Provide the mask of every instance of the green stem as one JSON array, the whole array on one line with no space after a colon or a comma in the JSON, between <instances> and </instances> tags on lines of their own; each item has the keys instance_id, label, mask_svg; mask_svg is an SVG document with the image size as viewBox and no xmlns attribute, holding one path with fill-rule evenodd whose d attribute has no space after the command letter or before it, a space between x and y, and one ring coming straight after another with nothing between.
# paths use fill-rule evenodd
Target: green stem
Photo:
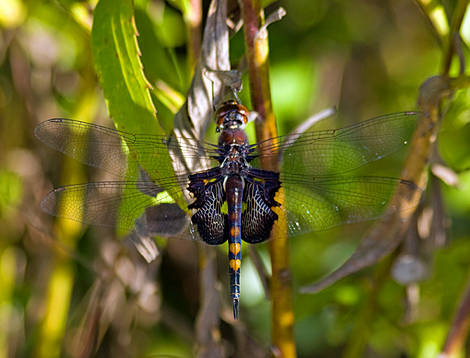
<instances>
[{"instance_id":1,"label":"green stem","mask_svg":"<svg viewBox=\"0 0 470 358\"><path fill-rule=\"evenodd\" d=\"M201 34L202 12L202 0L189 0L187 9L185 9L184 16L186 26L187 40L187 44L188 60L187 60L189 72L189 78L191 78L195 68L199 55L201 47Z\"/></svg>"},{"instance_id":2,"label":"green stem","mask_svg":"<svg viewBox=\"0 0 470 358\"><path fill-rule=\"evenodd\" d=\"M459 0L454 11L449 34L444 54L443 62L441 72L442 75L448 75L449 73L453 57L456 51L455 46L456 37L461 35L459 33L466 10L468 6L469 0Z\"/></svg>"}]
</instances>

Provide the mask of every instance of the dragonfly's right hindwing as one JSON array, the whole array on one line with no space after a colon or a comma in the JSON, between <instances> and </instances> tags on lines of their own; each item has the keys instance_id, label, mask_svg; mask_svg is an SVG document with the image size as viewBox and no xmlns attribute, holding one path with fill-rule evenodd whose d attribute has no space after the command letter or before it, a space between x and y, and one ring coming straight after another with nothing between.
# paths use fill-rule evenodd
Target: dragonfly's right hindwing
<instances>
[{"instance_id":1,"label":"dragonfly's right hindwing","mask_svg":"<svg viewBox=\"0 0 470 358\"><path fill-rule=\"evenodd\" d=\"M195 201L187 207L198 210L192 216L192 221L197 227L198 232L202 240L208 244L213 245L223 244L227 239L227 214L222 213L222 206L225 200L225 195L223 185L223 177L220 176L219 168L214 168L207 171L189 176L190 183L187 189L194 195ZM216 176L220 177L212 181Z\"/></svg>"}]
</instances>

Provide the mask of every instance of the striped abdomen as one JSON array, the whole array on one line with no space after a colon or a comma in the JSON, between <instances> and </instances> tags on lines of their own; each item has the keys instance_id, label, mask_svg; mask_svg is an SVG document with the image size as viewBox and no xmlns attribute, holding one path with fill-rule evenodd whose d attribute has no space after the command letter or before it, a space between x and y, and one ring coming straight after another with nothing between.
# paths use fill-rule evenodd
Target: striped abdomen
<instances>
[{"instance_id":1,"label":"striped abdomen","mask_svg":"<svg viewBox=\"0 0 470 358\"><path fill-rule=\"evenodd\" d=\"M229 261L229 269L231 285L231 292L234 318L238 320L240 291L240 278L241 256L241 219L242 211L243 189L243 180L238 174L227 178L225 185L226 198L228 210L228 228L229 251L228 255Z\"/></svg>"}]
</instances>

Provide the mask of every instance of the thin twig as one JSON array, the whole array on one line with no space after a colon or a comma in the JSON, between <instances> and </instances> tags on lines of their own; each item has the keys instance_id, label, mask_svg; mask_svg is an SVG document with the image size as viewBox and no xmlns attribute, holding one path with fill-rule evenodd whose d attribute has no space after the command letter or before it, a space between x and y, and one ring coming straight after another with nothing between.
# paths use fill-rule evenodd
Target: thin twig
<instances>
[{"instance_id":1,"label":"thin twig","mask_svg":"<svg viewBox=\"0 0 470 358\"><path fill-rule=\"evenodd\" d=\"M439 31L438 26L434 18L431 14L430 11L430 7L429 3L422 0L415 0L415 2L420 9L428 23L437 42L440 48L442 48L444 43L442 31Z\"/></svg>"},{"instance_id":2,"label":"thin twig","mask_svg":"<svg viewBox=\"0 0 470 358\"><path fill-rule=\"evenodd\" d=\"M467 0L459 0L454 11L449 34L444 54L441 72L442 75L448 75L449 73L453 57L455 53L455 44L456 36L460 36L459 33L462 23L469 1Z\"/></svg>"},{"instance_id":3,"label":"thin twig","mask_svg":"<svg viewBox=\"0 0 470 358\"><path fill-rule=\"evenodd\" d=\"M444 347L439 357L444 358L456 357L460 352L467 336L470 325L470 279L469 277L465 291L460 301L456 312L448 335L445 342Z\"/></svg>"},{"instance_id":4,"label":"thin twig","mask_svg":"<svg viewBox=\"0 0 470 358\"><path fill-rule=\"evenodd\" d=\"M465 73L466 66L465 61L465 56L462 47L462 38L459 33L454 36L454 49L456 54L459 61L459 75L464 75Z\"/></svg>"}]
</instances>

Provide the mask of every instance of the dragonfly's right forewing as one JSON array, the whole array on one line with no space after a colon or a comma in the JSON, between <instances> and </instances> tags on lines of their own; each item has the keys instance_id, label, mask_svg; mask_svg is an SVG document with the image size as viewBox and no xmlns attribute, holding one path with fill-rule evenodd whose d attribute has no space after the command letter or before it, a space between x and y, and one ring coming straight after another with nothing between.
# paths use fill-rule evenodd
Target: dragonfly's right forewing
<instances>
[{"instance_id":1,"label":"dragonfly's right forewing","mask_svg":"<svg viewBox=\"0 0 470 358\"><path fill-rule=\"evenodd\" d=\"M213 147L202 144L194 139L186 138L179 140L169 138L161 135L133 134L89 123L68 119L56 118L45 121L35 128L35 136L49 146L83 163L93 167L102 168L108 172L123 178L129 166L138 165L146 169L151 179L157 181L161 178L169 177L174 175L174 169L171 164L169 153L178 151L188 158L210 160L213 151Z\"/></svg>"}]
</instances>

